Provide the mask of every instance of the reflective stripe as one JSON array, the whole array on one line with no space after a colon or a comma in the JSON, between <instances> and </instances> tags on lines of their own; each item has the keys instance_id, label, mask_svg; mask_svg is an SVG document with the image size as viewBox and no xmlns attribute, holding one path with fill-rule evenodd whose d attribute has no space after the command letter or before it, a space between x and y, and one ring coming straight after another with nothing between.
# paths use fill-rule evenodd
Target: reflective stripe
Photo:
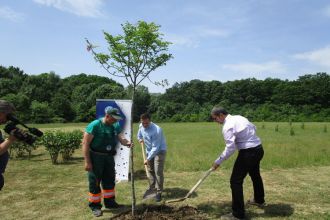
<instances>
[{"instance_id":1,"label":"reflective stripe","mask_svg":"<svg viewBox=\"0 0 330 220\"><path fill-rule=\"evenodd\" d=\"M103 192L103 197L106 198L110 198L115 197L115 190L113 189L109 189L111 190L105 190L101 191Z\"/></svg>"},{"instance_id":2,"label":"reflective stripe","mask_svg":"<svg viewBox=\"0 0 330 220\"><path fill-rule=\"evenodd\" d=\"M89 202L96 203L100 203L101 201L101 193L95 194L89 193L89 200L88 198Z\"/></svg>"}]
</instances>

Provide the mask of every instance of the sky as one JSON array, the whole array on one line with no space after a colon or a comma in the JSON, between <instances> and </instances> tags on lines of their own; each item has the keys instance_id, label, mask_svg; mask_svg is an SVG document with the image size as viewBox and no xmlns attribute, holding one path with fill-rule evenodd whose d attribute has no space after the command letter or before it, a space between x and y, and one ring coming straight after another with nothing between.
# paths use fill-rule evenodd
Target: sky
<instances>
[{"instance_id":1,"label":"sky","mask_svg":"<svg viewBox=\"0 0 330 220\"><path fill-rule=\"evenodd\" d=\"M320 72L330 72L330 0L324 0L157 0L0 0L0 65L7 67L11 66L18 67L29 75L53 72L62 78L83 73L111 77L93 58L86 48L85 37L98 47L97 52L107 52L107 44L104 39L103 30L114 35L123 34L121 25L127 22L135 24L139 21L153 22L159 25L164 40L171 42L168 52L172 54L174 58L168 61L166 65L151 73L150 78L154 81L168 80L169 85L165 87L156 86L148 81L141 83L149 88L149 92L163 92L174 84L197 79L205 81L217 80L223 82L249 78L264 79L269 77L282 79L295 80L300 76ZM113 79L127 87L126 81L118 78Z\"/></svg>"}]
</instances>

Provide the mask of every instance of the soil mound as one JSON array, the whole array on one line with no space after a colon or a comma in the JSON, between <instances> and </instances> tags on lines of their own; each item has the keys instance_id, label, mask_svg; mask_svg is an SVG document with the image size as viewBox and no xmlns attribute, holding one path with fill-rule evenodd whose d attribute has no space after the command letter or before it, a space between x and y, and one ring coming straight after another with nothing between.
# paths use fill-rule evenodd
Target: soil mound
<instances>
[{"instance_id":1,"label":"soil mound","mask_svg":"<svg viewBox=\"0 0 330 220\"><path fill-rule=\"evenodd\" d=\"M161 206L146 206L141 209L137 210L134 219L137 220L146 220L144 219L153 220L204 220L208 219L204 214L200 212L195 208L190 206L174 207L163 205L159 205ZM131 213L131 211L127 211L125 212L117 215L111 218L111 219L118 220L129 220L133 219Z\"/></svg>"}]
</instances>

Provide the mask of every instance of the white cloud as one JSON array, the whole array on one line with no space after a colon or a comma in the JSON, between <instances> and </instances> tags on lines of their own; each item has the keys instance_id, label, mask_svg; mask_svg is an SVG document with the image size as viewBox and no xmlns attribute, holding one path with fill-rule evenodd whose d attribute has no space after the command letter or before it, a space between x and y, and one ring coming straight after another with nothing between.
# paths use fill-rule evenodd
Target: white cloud
<instances>
[{"instance_id":1,"label":"white cloud","mask_svg":"<svg viewBox=\"0 0 330 220\"><path fill-rule=\"evenodd\" d=\"M181 46L191 48L197 48L199 46L199 42L193 38L191 37L185 36L174 34L166 34L166 40L172 43L173 43L174 46Z\"/></svg>"},{"instance_id":2,"label":"white cloud","mask_svg":"<svg viewBox=\"0 0 330 220\"><path fill-rule=\"evenodd\" d=\"M219 29L215 29L200 27L196 27L193 32L186 35L172 34L166 34L166 40L167 40L173 43L173 45L177 46L181 46L189 48L198 48L202 37L204 41L206 39L204 38L215 37L221 37L221 38L229 36L229 32L224 30Z\"/></svg>"},{"instance_id":3,"label":"white cloud","mask_svg":"<svg viewBox=\"0 0 330 220\"><path fill-rule=\"evenodd\" d=\"M16 12L10 8L6 6L2 6L1 8L0 6L0 19L2 18L15 22L22 22L20 21L24 20L24 15L21 13Z\"/></svg>"},{"instance_id":4,"label":"white cloud","mask_svg":"<svg viewBox=\"0 0 330 220\"><path fill-rule=\"evenodd\" d=\"M217 29L207 28L201 27L196 30L196 34L201 37L228 37L230 33L229 31L221 29Z\"/></svg>"},{"instance_id":5,"label":"white cloud","mask_svg":"<svg viewBox=\"0 0 330 220\"><path fill-rule=\"evenodd\" d=\"M324 12L325 16L330 17L330 5L328 6L324 9Z\"/></svg>"},{"instance_id":6,"label":"white cloud","mask_svg":"<svg viewBox=\"0 0 330 220\"><path fill-rule=\"evenodd\" d=\"M253 75L265 74L265 73L269 74L270 73L282 73L286 72L286 69L280 62L276 61L268 61L270 62L262 63L248 63L250 62L235 64L226 64L221 67L225 70L227 70L232 71L237 73Z\"/></svg>"},{"instance_id":7,"label":"white cloud","mask_svg":"<svg viewBox=\"0 0 330 220\"><path fill-rule=\"evenodd\" d=\"M316 50L298 54L294 55L293 57L297 59L307 60L313 63L324 66L329 67L330 67L330 46L326 46L326 47Z\"/></svg>"},{"instance_id":8,"label":"white cloud","mask_svg":"<svg viewBox=\"0 0 330 220\"><path fill-rule=\"evenodd\" d=\"M103 16L102 11L101 13L101 8L103 4L103 0L34 0L34 2L39 4L48 6L49 7L53 7L62 11L68 12L79 16L86 17L99 17Z\"/></svg>"}]
</instances>

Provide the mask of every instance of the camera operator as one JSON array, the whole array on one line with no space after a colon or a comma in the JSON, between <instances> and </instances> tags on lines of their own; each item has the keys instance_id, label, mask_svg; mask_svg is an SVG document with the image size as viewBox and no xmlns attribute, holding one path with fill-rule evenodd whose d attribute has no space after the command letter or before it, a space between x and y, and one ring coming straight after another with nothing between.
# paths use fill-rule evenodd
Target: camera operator
<instances>
[{"instance_id":1,"label":"camera operator","mask_svg":"<svg viewBox=\"0 0 330 220\"><path fill-rule=\"evenodd\" d=\"M4 185L4 181L3 174L5 171L6 166L8 162L9 156L8 149L9 147L16 139L11 133L8 138L5 141L0 130L0 191ZM0 100L0 124L3 124L7 122L7 115L13 113L15 110L14 106L10 103L6 101L2 100Z\"/></svg>"}]
</instances>

